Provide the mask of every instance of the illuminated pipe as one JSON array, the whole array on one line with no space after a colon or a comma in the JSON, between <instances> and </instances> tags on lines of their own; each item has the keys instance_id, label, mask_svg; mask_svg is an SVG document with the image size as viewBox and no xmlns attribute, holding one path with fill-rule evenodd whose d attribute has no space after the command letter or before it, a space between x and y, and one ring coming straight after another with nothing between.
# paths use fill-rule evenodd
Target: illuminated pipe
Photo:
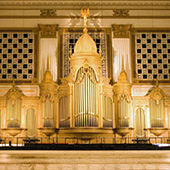
<instances>
[{"instance_id":1,"label":"illuminated pipe","mask_svg":"<svg viewBox=\"0 0 170 170\"><path fill-rule=\"evenodd\" d=\"M83 127L85 124L85 113L84 115L85 111L85 101L86 103L85 96L85 86L83 86L84 83L85 85L85 81L86 75L83 80L83 82L82 87L84 87L83 90L84 93L83 94L84 98L83 99L84 108L83 106Z\"/></svg>"}]
</instances>

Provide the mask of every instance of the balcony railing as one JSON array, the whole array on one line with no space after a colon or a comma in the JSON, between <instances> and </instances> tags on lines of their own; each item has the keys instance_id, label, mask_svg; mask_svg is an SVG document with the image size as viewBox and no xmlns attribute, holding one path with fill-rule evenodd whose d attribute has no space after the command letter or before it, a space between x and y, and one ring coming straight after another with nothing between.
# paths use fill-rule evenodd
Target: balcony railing
<instances>
[{"instance_id":1,"label":"balcony railing","mask_svg":"<svg viewBox=\"0 0 170 170\"><path fill-rule=\"evenodd\" d=\"M96 137L94 138L89 136L83 137L71 137L67 136L69 137L38 137L34 138L18 137L4 137L0 138L0 147L18 146L25 146L25 144L156 144L160 145L167 144L170 146L170 138L166 137L154 137L144 138L126 137L118 137L114 138L108 137Z\"/></svg>"}]
</instances>

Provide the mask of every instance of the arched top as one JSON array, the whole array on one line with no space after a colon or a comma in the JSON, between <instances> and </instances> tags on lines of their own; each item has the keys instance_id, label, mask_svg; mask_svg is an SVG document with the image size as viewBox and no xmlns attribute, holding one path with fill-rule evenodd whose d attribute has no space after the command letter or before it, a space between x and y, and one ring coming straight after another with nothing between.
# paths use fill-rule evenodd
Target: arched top
<instances>
[{"instance_id":1,"label":"arched top","mask_svg":"<svg viewBox=\"0 0 170 170\"><path fill-rule=\"evenodd\" d=\"M20 89L18 89L14 84L11 89L9 89L7 93L5 95L7 99L12 101L12 104L14 104L16 100L20 100L23 95L24 97L24 95Z\"/></svg>"},{"instance_id":2,"label":"arched top","mask_svg":"<svg viewBox=\"0 0 170 170\"><path fill-rule=\"evenodd\" d=\"M27 113L31 112L29 111L35 112L35 109L31 107L30 106L27 110Z\"/></svg>"},{"instance_id":3,"label":"arched top","mask_svg":"<svg viewBox=\"0 0 170 170\"><path fill-rule=\"evenodd\" d=\"M140 110L143 111L144 114L145 110L141 107L138 107L136 110L136 112Z\"/></svg>"},{"instance_id":4,"label":"arched top","mask_svg":"<svg viewBox=\"0 0 170 170\"><path fill-rule=\"evenodd\" d=\"M156 86L148 95L147 93L148 98L149 96L151 101L152 99L156 101L157 104L159 104L159 101L164 99L165 95L166 96L162 89L161 88Z\"/></svg>"},{"instance_id":5,"label":"arched top","mask_svg":"<svg viewBox=\"0 0 170 170\"><path fill-rule=\"evenodd\" d=\"M96 74L93 68L88 66L89 67L80 67L78 71L77 72L75 81L76 83L80 83L83 79L85 75L86 74L87 74L92 82L95 83L97 82Z\"/></svg>"}]
</instances>

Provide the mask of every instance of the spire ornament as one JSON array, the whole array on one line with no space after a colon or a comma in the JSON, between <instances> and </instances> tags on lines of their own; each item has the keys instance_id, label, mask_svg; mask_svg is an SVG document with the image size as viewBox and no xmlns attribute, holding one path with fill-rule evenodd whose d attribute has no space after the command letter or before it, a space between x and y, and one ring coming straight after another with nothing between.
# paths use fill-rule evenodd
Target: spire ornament
<instances>
[{"instance_id":1,"label":"spire ornament","mask_svg":"<svg viewBox=\"0 0 170 170\"><path fill-rule=\"evenodd\" d=\"M13 89L15 86L15 80L13 78L12 85Z\"/></svg>"},{"instance_id":2,"label":"spire ornament","mask_svg":"<svg viewBox=\"0 0 170 170\"><path fill-rule=\"evenodd\" d=\"M124 69L124 57L122 55L122 71L126 71Z\"/></svg>"},{"instance_id":3,"label":"spire ornament","mask_svg":"<svg viewBox=\"0 0 170 170\"><path fill-rule=\"evenodd\" d=\"M157 76L155 84L157 88L159 85L158 76Z\"/></svg>"},{"instance_id":4,"label":"spire ornament","mask_svg":"<svg viewBox=\"0 0 170 170\"><path fill-rule=\"evenodd\" d=\"M49 54L47 57L47 69L49 72Z\"/></svg>"},{"instance_id":5,"label":"spire ornament","mask_svg":"<svg viewBox=\"0 0 170 170\"><path fill-rule=\"evenodd\" d=\"M85 9L82 8L81 11L81 16L84 20L84 27L83 32L86 33L88 32L87 27L88 22L87 18L89 17L89 8Z\"/></svg>"}]
</instances>

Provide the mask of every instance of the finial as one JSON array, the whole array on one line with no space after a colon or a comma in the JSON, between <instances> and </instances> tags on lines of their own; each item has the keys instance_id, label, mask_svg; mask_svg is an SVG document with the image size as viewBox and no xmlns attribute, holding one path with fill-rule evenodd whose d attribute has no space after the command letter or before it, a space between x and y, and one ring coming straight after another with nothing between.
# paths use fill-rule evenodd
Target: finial
<instances>
[{"instance_id":1,"label":"finial","mask_svg":"<svg viewBox=\"0 0 170 170\"><path fill-rule=\"evenodd\" d=\"M81 11L81 17L84 18L84 27L83 32L86 33L88 32L87 27L88 22L87 19L89 16L89 8L85 9L82 8Z\"/></svg>"},{"instance_id":2,"label":"finial","mask_svg":"<svg viewBox=\"0 0 170 170\"><path fill-rule=\"evenodd\" d=\"M124 71L124 60L122 55L122 71Z\"/></svg>"},{"instance_id":3,"label":"finial","mask_svg":"<svg viewBox=\"0 0 170 170\"><path fill-rule=\"evenodd\" d=\"M159 85L158 77L157 75L155 86L156 85L157 88Z\"/></svg>"},{"instance_id":4,"label":"finial","mask_svg":"<svg viewBox=\"0 0 170 170\"><path fill-rule=\"evenodd\" d=\"M47 57L47 70L49 70L49 54Z\"/></svg>"},{"instance_id":5,"label":"finial","mask_svg":"<svg viewBox=\"0 0 170 170\"><path fill-rule=\"evenodd\" d=\"M15 87L15 80L13 78L12 87Z\"/></svg>"}]
</instances>

